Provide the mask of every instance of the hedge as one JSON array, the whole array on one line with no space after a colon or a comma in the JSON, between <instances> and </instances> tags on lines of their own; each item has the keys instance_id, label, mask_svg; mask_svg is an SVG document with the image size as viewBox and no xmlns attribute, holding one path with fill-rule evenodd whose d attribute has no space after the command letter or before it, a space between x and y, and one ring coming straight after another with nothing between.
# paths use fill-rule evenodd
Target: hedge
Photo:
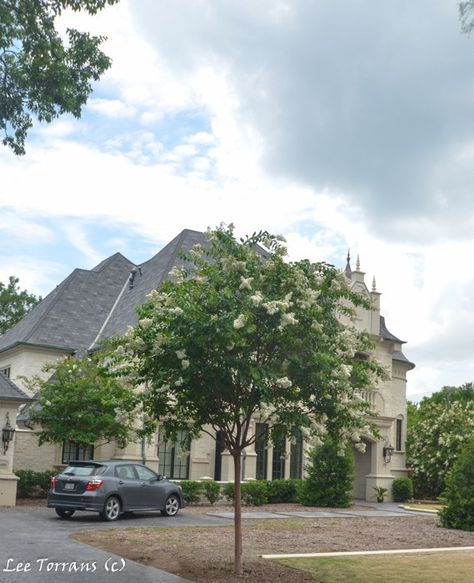
<instances>
[{"instance_id":1,"label":"hedge","mask_svg":"<svg viewBox=\"0 0 474 583\"><path fill-rule=\"evenodd\" d=\"M41 472L30 470L16 470L15 473L19 478L17 485L17 498L45 498L50 487L50 478L58 473L54 470L49 470Z\"/></svg>"},{"instance_id":2,"label":"hedge","mask_svg":"<svg viewBox=\"0 0 474 583\"><path fill-rule=\"evenodd\" d=\"M392 494L394 502L405 502L413 498L413 482L409 478L403 477L395 479L392 485Z\"/></svg>"}]
</instances>

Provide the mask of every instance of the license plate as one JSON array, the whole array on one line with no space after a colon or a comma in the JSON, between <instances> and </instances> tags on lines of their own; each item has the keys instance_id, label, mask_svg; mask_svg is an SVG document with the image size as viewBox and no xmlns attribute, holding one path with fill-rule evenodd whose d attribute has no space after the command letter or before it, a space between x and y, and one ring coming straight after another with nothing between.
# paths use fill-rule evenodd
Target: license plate
<instances>
[{"instance_id":1,"label":"license plate","mask_svg":"<svg viewBox=\"0 0 474 583\"><path fill-rule=\"evenodd\" d=\"M65 490L74 490L75 486L75 484L71 483L66 483L64 487Z\"/></svg>"}]
</instances>

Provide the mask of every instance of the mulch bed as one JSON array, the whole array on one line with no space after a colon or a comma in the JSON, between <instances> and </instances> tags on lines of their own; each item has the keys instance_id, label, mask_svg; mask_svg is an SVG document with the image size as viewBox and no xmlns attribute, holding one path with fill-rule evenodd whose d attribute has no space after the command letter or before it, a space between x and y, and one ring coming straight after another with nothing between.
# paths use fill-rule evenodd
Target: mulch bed
<instances>
[{"instance_id":1,"label":"mulch bed","mask_svg":"<svg viewBox=\"0 0 474 583\"><path fill-rule=\"evenodd\" d=\"M244 562L245 572L242 578L235 576L232 571L233 551L233 528L225 526L214 527L160 528L140 528L92 530L74 534L76 539L135 561L162 569L199 583L223 583L281 581L292 583L305 583L314 580L309 573L298 571L261 559L262 554L364 550L474 546L474 532L465 532L440 528L437 516L426 515L390 518L370 517L305 519L251 520L244 521ZM254 510L287 511L304 509L298 505L267 505ZM208 512L210 507L188 507L184 512Z\"/></svg>"}]
</instances>

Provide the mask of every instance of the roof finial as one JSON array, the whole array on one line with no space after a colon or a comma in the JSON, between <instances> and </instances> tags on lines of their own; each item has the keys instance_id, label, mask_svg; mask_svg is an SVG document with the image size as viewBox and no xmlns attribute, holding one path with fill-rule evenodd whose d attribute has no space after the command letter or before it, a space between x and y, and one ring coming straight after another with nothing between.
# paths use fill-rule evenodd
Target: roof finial
<instances>
[{"instance_id":1,"label":"roof finial","mask_svg":"<svg viewBox=\"0 0 474 583\"><path fill-rule=\"evenodd\" d=\"M357 271L360 271L360 260L359 255L357 255L356 268Z\"/></svg>"},{"instance_id":2,"label":"roof finial","mask_svg":"<svg viewBox=\"0 0 474 583\"><path fill-rule=\"evenodd\" d=\"M350 249L348 249L347 255L347 259L346 266L344 272L347 278L351 279L352 271L350 263Z\"/></svg>"},{"instance_id":3,"label":"roof finial","mask_svg":"<svg viewBox=\"0 0 474 583\"><path fill-rule=\"evenodd\" d=\"M372 292L376 292L377 291L376 286L376 280L375 276L373 276L372 285Z\"/></svg>"}]
</instances>

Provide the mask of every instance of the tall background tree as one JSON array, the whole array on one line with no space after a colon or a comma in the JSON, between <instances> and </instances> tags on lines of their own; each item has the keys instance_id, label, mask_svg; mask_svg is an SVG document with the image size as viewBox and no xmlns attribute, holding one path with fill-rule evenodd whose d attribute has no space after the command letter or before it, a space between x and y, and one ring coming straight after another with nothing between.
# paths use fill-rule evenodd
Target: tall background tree
<instances>
[{"instance_id":1,"label":"tall background tree","mask_svg":"<svg viewBox=\"0 0 474 583\"><path fill-rule=\"evenodd\" d=\"M204 248L196 246L186 257L188 268L174 269L170 274L172 279L152 294L149 302L140 309L138 327L130 330L117 349L117 356L129 363L128 374L134 375L136 384L144 386L144 409L149 418L151 431L155 431L157 422L167 438L175 440L180 431L197 438L203 431L214 437L219 430L226 449L233 458L235 486L235 571L242 574L241 491L241 453L257 439L251 427L255 419L268 424L270 439L278 443L296 427L302 430L306 442L320 443L328 433L332 436L343 456L348 443L360 441L361 435L371 432L364 414L369 412L368 404L358 397L357 389L374 387L382 371L369 355L371 346L366 335L340 323L341 315L352 316L353 306L365 303L360 296L349 291L343 275L330 265L306 261L290 262L285 260L286 250L279 239L264 232L237 241L230 226L208 233L209 244Z\"/></svg>"},{"instance_id":2,"label":"tall background tree","mask_svg":"<svg viewBox=\"0 0 474 583\"><path fill-rule=\"evenodd\" d=\"M470 34L474 27L474 0L468 0L459 3L460 18L463 32Z\"/></svg>"},{"instance_id":3,"label":"tall background tree","mask_svg":"<svg viewBox=\"0 0 474 583\"><path fill-rule=\"evenodd\" d=\"M39 121L50 122L65 112L80 118L82 108L91 92L91 82L98 80L102 73L110 67L111 61L99 48L104 39L75 29L67 29L67 38L63 39L56 29L57 19L66 8L77 12L84 11L94 15L108 4L114 4L119 0L0 0L0 130L4 133L3 144L8 146L18 155L24 154L27 134L32 125L34 115Z\"/></svg>"},{"instance_id":4,"label":"tall background tree","mask_svg":"<svg viewBox=\"0 0 474 583\"><path fill-rule=\"evenodd\" d=\"M60 443L71 441L79 444L96 446L113 441L123 448L128 442L137 438L138 395L128 387L123 378L119 378L110 363L107 352L99 352L89 356L60 360L46 366L44 370L50 377L46 380L37 376L29 380L29 388L34 393L38 393L39 403L30 411L30 420L40 425L39 442Z\"/></svg>"},{"instance_id":5,"label":"tall background tree","mask_svg":"<svg viewBox=\"0 0 474 583\"><path fill-rule=\"evenodd\" d=\"M414 484L415 494L418 497L436 498L442 494L446 486L446 480L449 473L465 445L474 435L474 385L470 382L458 387L446 386L429 397L423 399L419 405L415 407L411 404L408 409L407 464L410 469Z\"/></svg>"},{"instance_id":6,"label":"tall background tree","mask_svg":"<svg viewBox=\"0 0 474 583\"><path fill-rule=\"evenodd\" d=\"M10 275L7 285L0 281L0 335L4 333L26 315L42 298L29 293L27 290L21 290L19 286L19 279Z\"/></svg>"}]
</instances>

